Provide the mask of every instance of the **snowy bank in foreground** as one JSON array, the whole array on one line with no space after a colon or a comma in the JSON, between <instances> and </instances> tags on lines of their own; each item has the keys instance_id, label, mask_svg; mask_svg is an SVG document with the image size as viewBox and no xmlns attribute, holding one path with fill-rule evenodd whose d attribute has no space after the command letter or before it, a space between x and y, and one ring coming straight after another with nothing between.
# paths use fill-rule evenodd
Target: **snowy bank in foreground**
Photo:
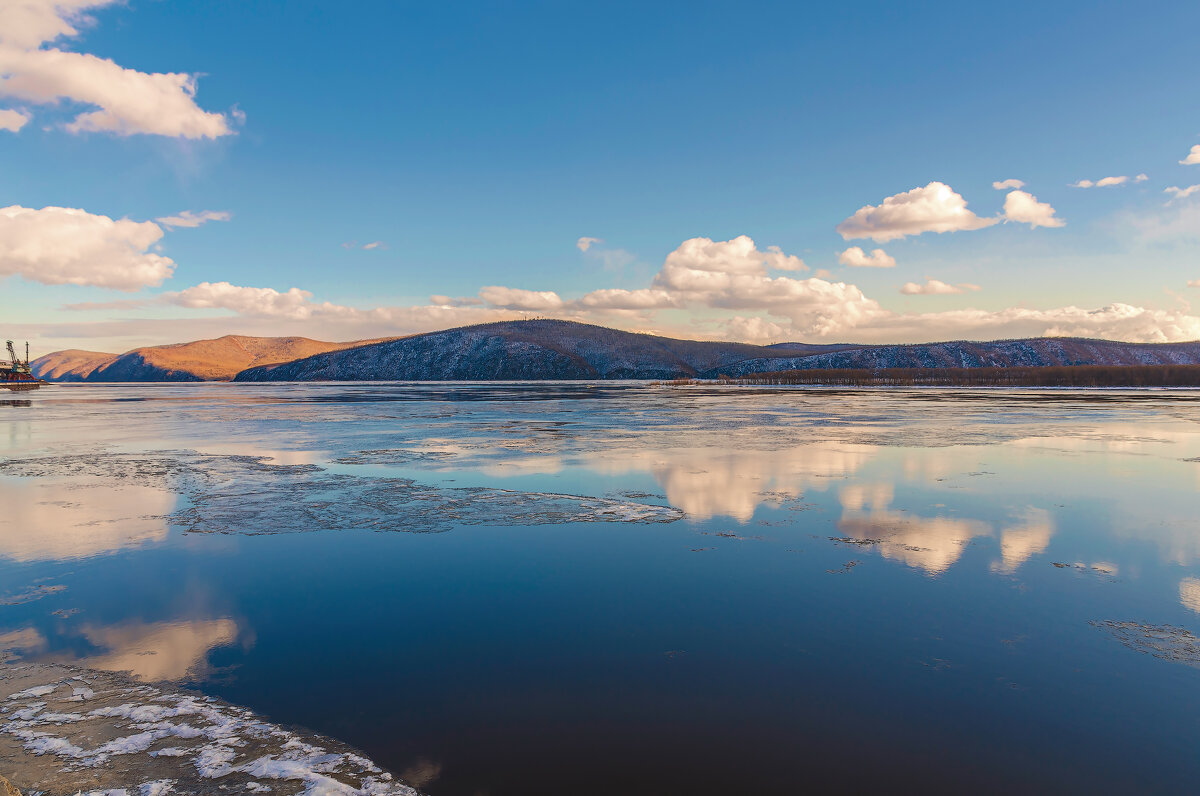
<instances>
[{"instance_id":1,"label":"snowy bank in foreground","mask_svg":"<svg viewBox=\"0 0 1200 796\"><path fill-rule=\"evenodd\" d=\"M266 793L318 796L418 796L417 791L393 781L393 777L342 744L322 738L306 737L260 719L249 711L200 695L137 683L121 675L54 664L16 664L0 666L0 768L22 792L116 796L165 796L169 794Z\"/></svg>"}]
</instances>

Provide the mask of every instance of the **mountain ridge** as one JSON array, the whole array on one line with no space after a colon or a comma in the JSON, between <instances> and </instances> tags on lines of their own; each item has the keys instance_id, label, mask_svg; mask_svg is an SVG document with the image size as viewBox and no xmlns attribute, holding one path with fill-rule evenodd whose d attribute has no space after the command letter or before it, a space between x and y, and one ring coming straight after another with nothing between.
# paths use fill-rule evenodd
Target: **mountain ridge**
<instances>
[{"instance_id":1,"label":"mountain ridge","mask_svg":"<svg viewBox=\"0 0 1200 796\"><path fill-rule=\"evenodd\" d=\"M301 337L259 337L228 335L213 339L138 348L118 355L70 348L40 357L32 362L34 374L49 381L207 381L514 380L664 379L735 377L792 370L838 369L1017 367L1088 365L1165 365L1200 364L1200 341L1177 343L1134 343L1082 338L1027 338L992 341L948 341L914 344L814 344L789 342L760 345L736 342L689 340L551 319L485 323L407 336L332 343Z\"/></svg>"}]
</instances>

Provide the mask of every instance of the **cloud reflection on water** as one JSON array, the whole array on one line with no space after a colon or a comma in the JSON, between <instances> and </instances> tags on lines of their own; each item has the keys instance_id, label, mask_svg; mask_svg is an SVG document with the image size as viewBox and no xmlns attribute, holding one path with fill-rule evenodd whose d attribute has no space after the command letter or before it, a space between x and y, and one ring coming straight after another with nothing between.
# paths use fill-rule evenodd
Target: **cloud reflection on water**
<instances>
[{"instance_id":1,"label":"cloud reflection on water","mask_svg":"<svg viewBox=\"0 0 1200 796\"><path fill-rule=\"evenodd\" d=\"M24 659L43 658L57 662L65 662L100 670L129 673L136 678L147 682L180 680L195 676L202 676L208 671L207 658L213 649L234 644L244 633L237 622L229 618L148 622L135 620L111 625L85 624L67 638L81 638L97 651L85 654L63 652L59 644L53 644L40 630L30 627L0 633L0 663L15 654ZM58 645L59 651L46 652Z\"/></svg>"},{"instance_id":2,"label":"cloud reflection on water","mask_svg":"<svg viewBox=\"0 0 1200 796\"><path fill-rule=\"evenodd\" d=\"M0 479L0 504L6 507L0 519L0 556L21 562L79 559L163 541L169 532L165 517L175 506L176 496L161 489L129 484L116 486L81 483L68 484L45 481L26 481L19 483Z\"/></svg>"},{"instance_id":3,"label":"cloud reflection on water","mask_svg":"<svg viewBox=\"0 0 1200 796\"><path fill-rule=\"evenodd\" d=\"M992 525L979 520L944 517L921 517L892 507L895 487L888 483L846 485L838 494L844 512L836 527L846 536L861 541L875 541L874 547L886 558L899 561L932 575L941 574L958 561L967 545L975 538L995 536ZM1029 507L1024 510L1022 523L999 531L1001 559L992 563L991 571L1004 574L1014 574L1023 563L1047 548L1054 531L1053 520L1045 510Z\"/></svg>"},{"instance_id":4,"label":"cloud reflection on water","mask_svg":"<svg viewBox=\"0 0 1200 796\"><path fill-rule=\"evenodd\" d=\"M839 494L844 513L836 527L845 536L859 540L879 540L875 546L885 558L897 560L931 574L940 574L957 561L966 545L973 537L990 535L990 525L979 521L941 517L925 518L890 508L895 488L890 484L852 484L843 488Z\"/></svg>"},{"instance_id":5,"label":"cloud reflection on water","mask_svg":"<svg viewBox=\"0 0 1200 796\"><path fill-rule=\"evenodd\" d=\"M729 448L682 448L676 449L604 451L588 455L583 461L589 469L610 474L644 470L651 473L671 504L696 519L703 520L724 515L744 524L750 521L759 505L800 498L807 489L826 489L829 480L850 477L875 454L875 446L847 443L805 445L779 450L760 450Z\"/></svg>"},{"instance_id":6,"label":"cloud reflection on water","mask_svg":"<svg viewBox=\"0 0 1200 796\"><path fill-rule=\"evenodd\" d=\"M1179 583L1179 591L1180 603L1185 607L1197 613L1200 613L1200 578L1190 577L1186 577Z\"/></svg>"},{"instance_id":7,"label":"cloud reflection on water","mask_svg":"<svg viewBox=\"0 0 1200 796\"><path fill-rule=\"evenodd\" d=\"M82 635L92 644L106 651L72 661L86 667L109 671L129 672L138 679L146 681L178 680L204 672L208 653L213 649L235 643L239 634L238 624L230 618L148 623L135 621L116 625L86 625L81 628Z\"/></svg>"},{"instance_id":8,"label":"cloud reflection on water","mask_svg":"<svg viewBox=\"0 0 1200 796\"><path fill-rule=\"evenodd\" d=\"M1035 555L1045 551L1054 532L1053 520L1047 511L1030 507L1025 511L1025 523L1003 530L1000 537L1001 560L993 562L991 566L993 571L1011 575L1024 563Z\"/></svg>"},{"instance_id":9,"label":"cloud reflection on water","mask_svg":"<svg viewBox=\"0 0 1200 796\"><path fill-rule=\"evenodd\" d=\"M24 655L36 653L46 649L48 642L44 635L36 629L31 627L0 633L0 663L6 662L13 653Z\"/></svg>"}]
</instances>

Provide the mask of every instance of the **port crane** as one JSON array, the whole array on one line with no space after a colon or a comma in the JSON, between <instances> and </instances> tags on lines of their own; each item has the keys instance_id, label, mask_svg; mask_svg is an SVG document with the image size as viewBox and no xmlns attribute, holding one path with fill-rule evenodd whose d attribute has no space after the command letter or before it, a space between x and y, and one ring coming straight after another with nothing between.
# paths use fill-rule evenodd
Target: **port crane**
<instances>
[{"instance_id":1,"label":"port crane","mask_svg":"<svg viewBox=\"0 0 1200 796\"><path fill-rule=\"evenodd\" d=\"M16 352L13 342L9 340L6 344L11 363L4 363L0 359L0 388L12 390L24 390L37 389L44 381L33 376L29 355L29 348L26 342L26 359L22 362Z\"/></svg>"},{"instance_id":2,"label":"port crane","mask_svg":"<svg viewBox=\"0 0 1200 796\"><path fill-rule=\"evenodd\" d=\"M13 341L9 340L6 343L8 353L12 363L12 372L16 373L31 374L31 370L29 358L29 345L26 341L26 354L24 362L21 361L16 352Z\"/></svg>"}]
</instances>

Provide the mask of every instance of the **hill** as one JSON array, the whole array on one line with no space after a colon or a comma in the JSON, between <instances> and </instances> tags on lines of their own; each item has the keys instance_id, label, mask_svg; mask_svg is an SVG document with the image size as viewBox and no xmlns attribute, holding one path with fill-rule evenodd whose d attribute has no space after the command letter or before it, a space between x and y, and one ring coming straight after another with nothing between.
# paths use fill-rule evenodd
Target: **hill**
<instances>
[{"instance_id":1,"label":"hill","mask_svg":"<svg viewBox=\"0 0 1200 796\"><path fill-rule=\"evenodd\" d=\"M537 380L560 379L657 379L693 376L749 359L776 355L782 350L793 356L839 350L840 346L789 344L777 349L741 343L683 340L629 332L569 321L542 319L492 323L421 334L346 351L326 353L280 365L251 368L237 375L237 381L346 380Z\"/></svg>"},{"instance_id":2,"label":"hill","mask_svg":"<svg viewBox=\"0 0 1200 796\"><path fill-rule=\"evenodd\" d=\"M285 362L322 353L375 342L371 340L343 343L331 343L300 337L269 338L230 335L215 339L135 349L123 354L112 354L75 350L59 351L36 359L31 364L35 375L48 381L124 382L150 381L193 381L230 380L241 371L254 366Z\"/></svg>"},{"instance_id":3,"label":"hill","mask_svg":"<svg viewBox=\"0 0 1200 796\"><path fill-rule=\"evenodd\" d=\"M236 376L237 381L646 379L711 378L814 368L1025 367L1081 365L1151 365L1200 364L1200 343L1140 344L1066 338L1039 338L991 342L951 342L893 346L778 344L770 346L675 339L559 320L534 320L493 323L428 333L318 355L281 364L252 367Z\"/></svg>"},{"instance_id":4,"label":"hill","mask_svg":"<svg viewBox=\"0 0 1200 796\"><path fill-rule=\"evenodd\" d=\"M99 367L112 361L117 355L109 353L70 349L49 354L32 361L31 366L34 375L47 381L81 381L84 374L90 373Z\"/></svg>"}]
</instances>

